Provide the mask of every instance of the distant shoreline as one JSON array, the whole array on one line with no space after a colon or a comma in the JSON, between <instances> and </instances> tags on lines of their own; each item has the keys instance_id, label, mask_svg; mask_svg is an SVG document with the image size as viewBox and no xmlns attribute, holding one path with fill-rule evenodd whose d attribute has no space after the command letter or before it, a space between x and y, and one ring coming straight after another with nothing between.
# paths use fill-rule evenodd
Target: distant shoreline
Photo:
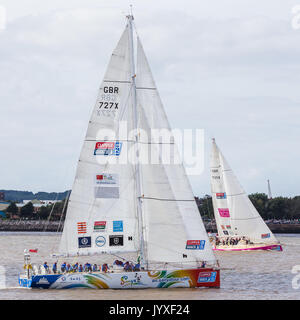
<instances>
[{"instance_id":1,"label":"distant shoreline","mask_svg":"<svg viewBox=\"0 0 300 320\"><path fill-rule=\"evenodd\" d=\"M59 224L59 221L52 221L48 222L44 220L0 220L0 231L7 232L61 232L63 228L63 222ZM269 223L268 226L273 233L300 233L300 224L277 224ZM204 223L207 232L217 233L215 224L209 223Z\"/></svg>"},{"instance_id":2,"label":"distant shoreline","mask_svg":"<svg viewBox=\"0 0 300 320\"><path fill-rule=\"evenodd\" d=\"M59 221L51 221L49 222L45 220L0 220L0 233L1 231L10 232L57 232L62 231L63 223L59 223Z\"/></svg>"}]
</instances>

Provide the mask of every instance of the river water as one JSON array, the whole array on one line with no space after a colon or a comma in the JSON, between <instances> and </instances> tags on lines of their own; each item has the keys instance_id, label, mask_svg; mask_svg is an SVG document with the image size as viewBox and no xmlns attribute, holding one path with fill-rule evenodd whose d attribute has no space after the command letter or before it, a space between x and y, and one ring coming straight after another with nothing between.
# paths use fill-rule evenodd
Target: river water
<instances>
[{"instance_id":1,"label":"river water","mask_svg":"<svg viewBox=\"0 0 300 320\"><path fill-rule=\"evenodd\" d=\"M293 277L296 284L295 278L296 274L292 274L292 267L299 265L300 271L300 234L281 234L276 236L283 246L283 252L261 252L257 251L245 252L216 252L221 268L221 289L202 288L194 289L185 289L181 288L167 289L123 290L105 290L83 289L55 290L24 289L18 287L18 274L23 271L23 252L24 248L32 249L39 248L39 254L32 254L32 262L53 264L53 259L49 258L51 252L56 252L60 234L50 233L32 233L0 232L0 300L7 299L21 299L38 300L61 299L114 300L135 299L194 300L245 299L249 300L258 299L276 299L281 300L300 299L300 290L293 286ZM87 261L78 259L80 263ZM94 262L90 257L88 262ZM98 264L105 262L97 260Z\"/></svg>"}]
</instances>

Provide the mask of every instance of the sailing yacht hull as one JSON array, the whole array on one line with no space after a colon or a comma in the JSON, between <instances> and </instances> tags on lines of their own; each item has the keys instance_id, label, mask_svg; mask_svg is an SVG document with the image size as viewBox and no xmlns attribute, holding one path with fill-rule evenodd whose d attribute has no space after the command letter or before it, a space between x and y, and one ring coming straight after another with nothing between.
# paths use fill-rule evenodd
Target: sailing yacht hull
<instances>
[{"instance_id":1,"label":"sailing yacht hull","mask_svg":"<svg viewBox=\"0 0 300 320\"><path fill-rule=\"evenodd\" d=\"M22 287L33 288L56 289L84 288L101 289L135 289L158 288L166 288L183 287L187 288L198 287L220 287L220 270L213 268L201 268L197 269L159 271L124 272L112 272L104 273L100 272L88 273L73 273L57 274L35 275L29 279L24 276L19 276L19 285Z\"/></svg>"},{"instance_id":2,"label":"sailing yacht hull","mask_svg":"<svg viewBox=\"0 0 300 320\"><path fill-rule=\"evenodd\" d=\"M218 246L213 248L214 251L244 251L263 250L269 250L282 251L282 246L278 244L273 244L275 245L243 245L237 246L239 245L231 246Z\"/></svg>"}]
</instances>

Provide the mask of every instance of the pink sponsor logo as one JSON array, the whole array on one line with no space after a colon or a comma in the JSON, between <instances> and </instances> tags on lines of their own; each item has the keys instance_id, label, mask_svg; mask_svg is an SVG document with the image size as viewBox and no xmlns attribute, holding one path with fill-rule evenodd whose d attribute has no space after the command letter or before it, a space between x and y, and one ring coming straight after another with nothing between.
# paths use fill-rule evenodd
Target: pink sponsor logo
<instances>
[{"instance_id":1,"label":"pink sponsor logo","mask_svg":"<svg viewBox=\"0 0 300 320\"><path fill-rule=\"evenodd\" d=\"M227 208L218 208L219 213L221 217L230 217L229 209Z\"/></svg>"}]
</instances>

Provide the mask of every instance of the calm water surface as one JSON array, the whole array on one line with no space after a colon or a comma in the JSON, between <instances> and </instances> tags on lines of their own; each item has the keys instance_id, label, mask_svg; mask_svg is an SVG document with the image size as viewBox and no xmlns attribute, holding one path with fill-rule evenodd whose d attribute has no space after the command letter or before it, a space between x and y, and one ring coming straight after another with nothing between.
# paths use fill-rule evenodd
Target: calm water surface
<instances>
[{"instance_id":1,"label":"calm water surface","mask_svg":"<svg viewBox=\"0 0 300 320\"><path fill-rule=\"evenodd\" d=\"M54 261L49 257L51 252L56 252L60 235L52 233L16 233L0 232L0 259L1 270L5 270L5 278L0 275L0 299L37 299L41 300L54 299L85 299L89 300L100 299L107 300L112 299L116 300L131 299L175 299L182 300L186 299L207 300L212 299L216 300L223 299L280 299L284 300L291 299L300 299L300 289L293 289L292 280L295 276L291 271L294 265L300 265L300 234L277 235L278 240L283 244L283 252L220 252L216 254L221 266L221 289L182 289L178 288L170 289L120 290L104 290L82 289L56 290L25 289L18 287L18 274L23 271L23 254L24 248L39 248L39 255L32 254L32 262L42 263L46 260L50 265ZM97 263L110 262L107 257L101 262L97 256ZM85 263L87 261L78 259L80 263ZM88 262L95 262L90 257Z\"/></svg>"}]
</instances>

